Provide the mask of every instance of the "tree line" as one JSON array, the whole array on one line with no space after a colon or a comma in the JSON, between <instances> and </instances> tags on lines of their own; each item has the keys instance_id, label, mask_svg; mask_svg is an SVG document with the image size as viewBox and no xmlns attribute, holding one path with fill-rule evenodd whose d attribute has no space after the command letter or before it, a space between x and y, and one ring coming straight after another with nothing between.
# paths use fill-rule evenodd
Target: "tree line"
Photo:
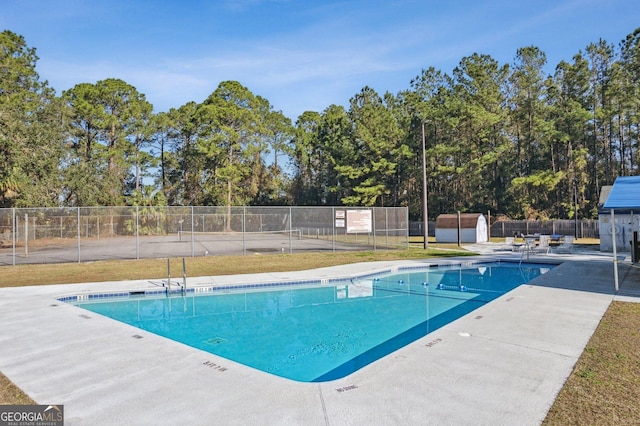
<instances>
[{"instance_id":1,"label":"tree line","mask_svg":"<svg viewBox=\"0 0 640 426\"><path fill-rule=\"evenodd\" d=\"M78 84L59 95L38 74L36 49L27 45L23 37L5 29L0 37L0 207L110 206L131 205L311 205L408 206L411 219L422 219L423 142L425 150L430 217L457 211L490 212L515 219L596 218L600 188L621 176L638 174L640 159L638 140L640 119L640 27L615 46L601 39L556 65L553 75L546 74L546 54L534 45L518 49L512 64L501 64L487 54L464 56L450 74L431 67L423 69L402 92L381 94L366 86L349 100L348 107L332 104L323 111L305 111L295 122L237 81L224 81L201 103L191 102L159 113L135 87L117 78Z\"/></svg>"}]
</instances>

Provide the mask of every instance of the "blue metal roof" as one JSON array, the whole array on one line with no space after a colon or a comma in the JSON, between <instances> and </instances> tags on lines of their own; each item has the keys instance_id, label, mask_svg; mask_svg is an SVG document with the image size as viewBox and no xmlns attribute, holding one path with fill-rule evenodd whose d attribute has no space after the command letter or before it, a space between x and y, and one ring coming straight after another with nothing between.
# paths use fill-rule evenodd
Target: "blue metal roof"
<instances>
[{"instance_id":1,"label":"blue metal roof","mask_svg":"<svg viewBox=\"0 0 640 426\"><path fill-rule=\"evenodd\" d=\"M607 210L614 209L636 209L640 210L640 176L631 176L629 177L617 177L612 188L608 198L604 204L603 209Z\"/></svg>"}]
</instances>

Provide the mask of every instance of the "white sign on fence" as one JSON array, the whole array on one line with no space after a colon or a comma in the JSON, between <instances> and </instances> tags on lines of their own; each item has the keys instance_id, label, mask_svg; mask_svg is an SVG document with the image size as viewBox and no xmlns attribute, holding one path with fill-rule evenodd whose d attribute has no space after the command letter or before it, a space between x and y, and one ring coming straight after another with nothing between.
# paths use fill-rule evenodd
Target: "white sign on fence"
<instances>
[{"instance_id":1,"label":"white sign on fence","mask_svg":"<svg viewBox=\"0 0 640 426\"><path fill-rule=\"evenodd\" d=\"M347 233L368 233L372 232L372 210L347 210Z\"/></svg>"},{"instance_id":2,"label":"white sign on fence","mask_svg":"<svg viewBox=\"0 0 640 426\"><path fill-rule=\"evenodd\" d=\"M343 210L336 210L335 213L335 226L338 228L344 228L345 226L345 211Z\"/></svg>"}]
</instances>

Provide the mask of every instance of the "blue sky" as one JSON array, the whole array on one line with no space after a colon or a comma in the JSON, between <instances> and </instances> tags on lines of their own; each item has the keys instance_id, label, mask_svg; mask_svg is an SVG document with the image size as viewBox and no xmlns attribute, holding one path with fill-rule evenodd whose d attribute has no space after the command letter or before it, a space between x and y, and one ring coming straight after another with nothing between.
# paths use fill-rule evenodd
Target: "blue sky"
<instances>
[{"instance_id":1,"label":"blue sky","mask_svg":"<svg viewBox=\"0 0 640 426\"><path fill-rule=\"evenodd\" d=\"M407 0L389 1L367 0L209 0L0 0L0 27L24 36L28 46L37 48L37 72L59 93L80 83L92 83L105 78L119 78L136 87L154 106L157 113L190 101L201 102L224 80L237 80L293 120L305 110L321 111L332 104L344 105L366 85L381 93L395 93L409 88L411 79L430 66L450 74L462 58L475 53L488 54L503 64L512 63L518 48L535 45L547 54L549 74L561 60L570 61L575 54L601 39L616 45L640 24L640 0Z\"/></svg>"}]
</instances>

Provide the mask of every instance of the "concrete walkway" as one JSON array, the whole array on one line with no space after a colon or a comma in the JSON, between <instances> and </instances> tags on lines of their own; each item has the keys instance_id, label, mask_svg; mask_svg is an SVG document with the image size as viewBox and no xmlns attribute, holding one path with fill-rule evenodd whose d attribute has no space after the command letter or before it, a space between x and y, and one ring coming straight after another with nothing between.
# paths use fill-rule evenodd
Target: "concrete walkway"
<instances>
[{"instance_id":1,"label":"concrete walkway","mask_svg":"<svg viewBox=\"0 0 640 426\"><path fill-rule=\"evenodd\" d=\"M57 297L88 292L141 289L157 286L159 280L10 288L0 289L0 371L40 404L64 404L66 425L212 425L365 425L539 425L612 300L640 301L640 270L625 264L620 265L621 292L613 294L612 259L597 255L543 256L542 260L563 262L556 268L456 321L342 379L321 383L300 383L276 377L58 301ZM273 281L346 276L402 265L460 262L453 259L354 264L301 272L189 278L188 286L208 286L244 282Z\"/></svg>"}]
</instances>

